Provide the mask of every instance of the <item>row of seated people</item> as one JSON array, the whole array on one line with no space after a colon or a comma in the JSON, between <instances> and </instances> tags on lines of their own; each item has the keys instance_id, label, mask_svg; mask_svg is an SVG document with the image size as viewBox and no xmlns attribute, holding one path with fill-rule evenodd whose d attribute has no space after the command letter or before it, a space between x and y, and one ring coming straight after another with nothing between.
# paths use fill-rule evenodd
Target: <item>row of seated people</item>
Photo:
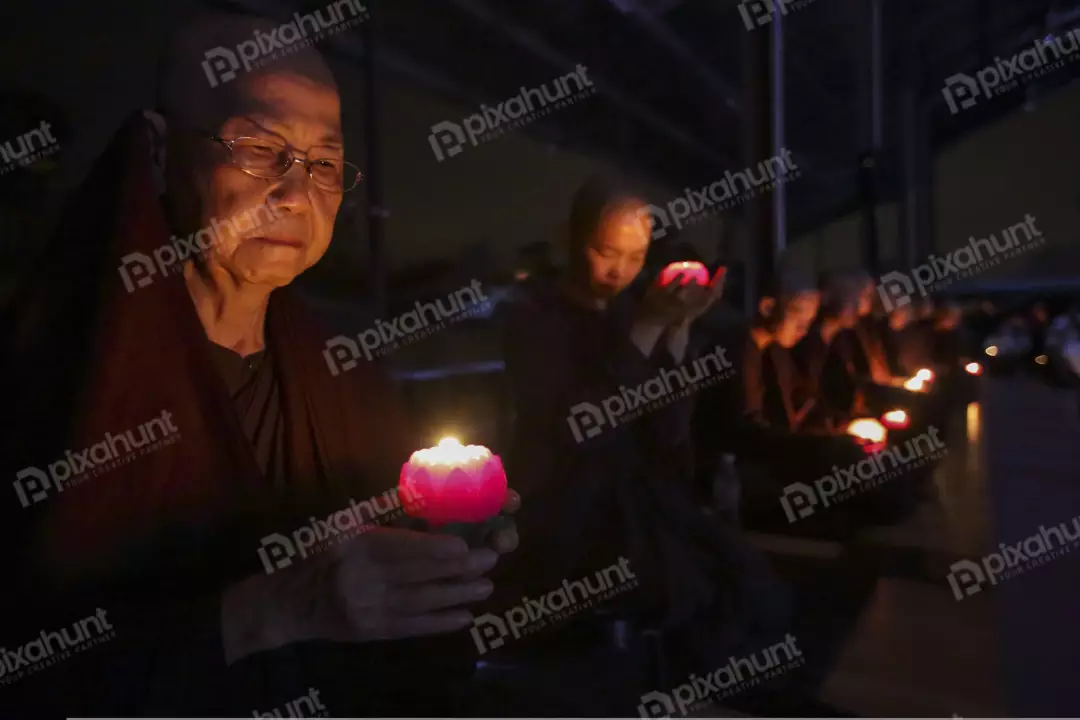
<instances>
[{"instance_id":1,"label":"row of seated people","mask_svg":"<svg viewBox=\"0 0 1080 720\"><path fill-rule=\"evenodd\" d=\"M798 646L797 666L759 676L705 699L756 714L814 716L818 692L876 580L876 574L835 567L795 580L781 579L768 560L751 546L739 522L703 508L700 480L737 461L746 487L762 487L777 512L783 508L784 486L808 482L867 457L867 446L844 430L874 380L866 367L883 357L861 349L858 317L869 297L865 284L831 283L822 304L819 289L782 278L747 333L717 333L703 322L723 293L723 283L645 282L640 293L630 289L643 270L652 232L642 196L613 183L593 180L578 190L569 216L567 271L560 277L526 284L503 317L507 370L515 414L508 472L523 499L517 520L521 548L497 576L491 613L539 598L580 579L598 579L616 565L634 579L588 600L588 609L545 618L542 626L489 654L488 668L529 667L527 677L490 672L503 713L516 697L527 703L529 714L637 715L645 701L693 679L706 677L740 658L762 657L786 642ZM850 524L857 501L818 514L826 526ZM662 639L650 652L633 652L647 636ZM837 366L846 374L851 400L843 402ZM617 653L610 641L616 625L624 639ZM890 374L885 389L894 390L902 383Z\"/></svg>"},{"instance_id":2,"label":"row of seated people","mask_svg":"<svg viewBox=\"0 0 1080 720\"><path fill-rule=\"evenodd\" d=\"M947 395L939 389L960 365L956 337L957 311L950 307L935 318L925 302L918 320L910 304L879 316L874 285L864 274L827 274L816 287L792 275L781 278L775 291L761 301L760 312L747 330L737 332L736 343L741 339L742 389L712 389L699 401L696 428L699 486L707 492L717 471L717 444L740 460L747 496L742 510L752 521L789 527L794 521L792 502L829 504L842 483L827 482L810 501L806 496L815 480L832 476L864 459L864 450L890 449L871 477L859 476L867 485L845 495L858 497L826 515L818 515L787 529L847 538L864 525L900 520L921 497L936 460L942 455L946 424ZM883 418L892 426L885 439L859 447L848 429L859 418ZM916 454L916 462L908 461L908 450ZM814 513L810 505L799 518Z\"/></svg>"}]
</instances>

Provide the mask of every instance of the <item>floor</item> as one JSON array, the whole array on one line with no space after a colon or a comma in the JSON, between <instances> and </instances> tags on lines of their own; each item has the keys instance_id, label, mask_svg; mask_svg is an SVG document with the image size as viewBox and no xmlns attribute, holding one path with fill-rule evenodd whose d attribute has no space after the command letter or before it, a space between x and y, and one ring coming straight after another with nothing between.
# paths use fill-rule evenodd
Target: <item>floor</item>
<instances>
[{"instance_id":1,"label":"floor","mask_svg":"<svg viewBox=\"0 0 1080 720\"><path fill-rule=\"evenodd\" d=\"M1003 717L1009 714L1005 701L997 594L986 591L957 602L946 579L952 562L964 558L979 558L991 545L989 500L984 469L979 405L973 404L957 413L947 454L933 477L937 497L924 503L911 519L895 527L877 528L862 535L855 546L863 559L879 568L882 576L858 618L855 630L825 686L822 700L838 709L869 717ZM845 550L837 543L755 534L752 541L771 555L800 556L822 560L839 557Z\"/></svg>"}]
</instances>

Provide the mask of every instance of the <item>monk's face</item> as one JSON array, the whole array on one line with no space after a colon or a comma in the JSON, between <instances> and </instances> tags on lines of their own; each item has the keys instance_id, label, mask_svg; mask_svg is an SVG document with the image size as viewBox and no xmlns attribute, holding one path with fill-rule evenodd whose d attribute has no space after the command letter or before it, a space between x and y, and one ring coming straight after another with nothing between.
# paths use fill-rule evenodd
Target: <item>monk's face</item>
<instances>
[{"instance_id":1,"label":"monk's face","mask_svg":"<svg viewBox=\"0 0 1080 720\"><path fill-rule=\"evenodd\" d=\"M208 152L197 170L196 183L202 226L218 225L215 241L203 256L210 265L223 269L238 282L273 287L285 286L324 256L329 244L343 192L315 185L301 162L295 162L282 177L255 177L238 167L226 146L207 140ZM340 100L336 89L288 72L253 76L237 89L240 94L236 111L215 130L221 139L252 138L266 142L265 146L255 144L252 152L276 153L284 144L300 156L331 161L343 159L344 149L340 120Z\"/></svg>"},{"instance_id":2,"label":"monk's face","mask_svg":"<svg viewBox=\"0 0 1080 720\"><path fill-rule=\"evenodd\" d=\"M627 288L642 270L650 242L651 229L651 219L644 205L637 201L624 201L605 210L596 230L585 249L590 294L594 297L605 300L613 298Z\"/></svg>"},{"instance_id":3,"label":"monk's face","mask_svg":"<svg viewBox=\"0 0 1080 720\"><path fill-rule=\"evenodd\" d=\"M806 336L819 308L820 300L820 294L815 291L806 291L795 295L788 302L784 309L783 314L776 328L774 339L781 346L785 348L792 348Z\"/></svg>"}]
</instances>

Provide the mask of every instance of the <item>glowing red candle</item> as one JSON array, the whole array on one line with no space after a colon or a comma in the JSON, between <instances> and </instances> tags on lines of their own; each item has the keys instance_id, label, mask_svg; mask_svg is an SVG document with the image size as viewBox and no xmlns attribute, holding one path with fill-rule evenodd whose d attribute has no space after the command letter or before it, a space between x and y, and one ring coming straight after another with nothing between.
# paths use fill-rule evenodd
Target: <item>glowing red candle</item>
<instances>
[{"instance_id":1,"label":"glowing red candle","mask_svg":"<svg viewBox=\"0 0 1080 720\"><path fill-rule=\"evenodd\" d=\"M665 286L670 285L678 279L681 285L686 285L695 280L700 286L707 286L710 282L709 272L702 263L694 261L681 261L672 263L664 268L660 276L660 285Z\"/></svg>"},{"instance_id":2,"label":"glowing red candle","mask_svg":"<svg viewBox=\"0 0 1080 720\"><path fill-rule=\"evenodd\" d=\"M472 445L462 446L455 438L444 438L436 447L415 451L402 468L399 483L399 496L410 499L405 505L405 510L411 517L422 518L436 527L450 523L480 523L498 514L505 502L508 490L507 479L501 460L485 447Z\"/></svg>"},{"instance_id":3,"label":"glowing red candle","mask_svg":"<svg viewBox=\"0 0 1080 720\"><path fill-rule=\"evenodd\" d=\"M902 409L895 409L887 412L882 416L881 421L887 429L906 429L910 424L910 419L907 413Z\"/></svg>"},{"instance_id":4,"label":"glowing red candle","mask_svg":"<svg viewBox=\"0 0 1080 720\"><path fill-rule=\"evenodd\" d=\"M847 433L853 437L868 455L884 449L887 433L885 426L877 420L872 418L862 418L851 422L847 428Z\"/></svg>"}]
</instances>

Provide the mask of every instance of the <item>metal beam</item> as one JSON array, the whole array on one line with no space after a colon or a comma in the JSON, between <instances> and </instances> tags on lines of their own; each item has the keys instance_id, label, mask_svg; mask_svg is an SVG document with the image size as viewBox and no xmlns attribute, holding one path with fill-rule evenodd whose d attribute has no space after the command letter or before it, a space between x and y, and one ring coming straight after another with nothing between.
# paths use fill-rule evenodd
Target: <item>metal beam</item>
<instances>
[{"instance_id":1,"label":"metal beam","mask_svg":"<svg viewBox=\"0 0 1080 720\"><path fill-rule=\"evenodd\" d=\"M644 104L632 99L624 92L594 72L590 72L590 77L596 89L614 103L675 143L698 156L724 166L730 166L730 159L723 153L710 147L678 125L660 115ZM450 4L478 21L503 33L521 47L561 72L573 72L579 63L561 53L531 31L506 18L497 17L490 7L482 0L448 0Z\"/></svg>"}]
</instances>

